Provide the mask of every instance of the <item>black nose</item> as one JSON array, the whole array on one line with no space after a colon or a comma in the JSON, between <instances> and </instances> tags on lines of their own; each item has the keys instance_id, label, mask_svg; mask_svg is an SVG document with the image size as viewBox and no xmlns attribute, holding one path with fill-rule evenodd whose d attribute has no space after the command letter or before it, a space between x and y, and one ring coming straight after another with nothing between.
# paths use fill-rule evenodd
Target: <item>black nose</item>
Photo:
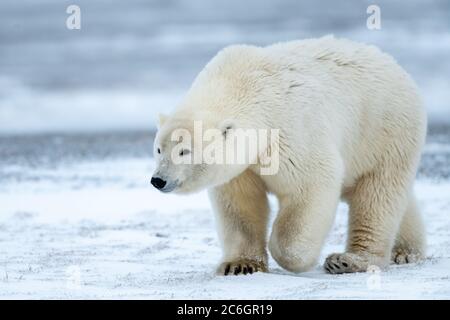
<instances>
[{"instance_id":1,"label":"black nose","mask_svg":"<svg viewBox=\"0 0 450 320\"><path fill-rule=\"evenodd\" d=\"M166 184L166 181L165 181L160 178L156 177L152 177L151 182L151 183L154 187L158 189L162 189Z\"/></svg>"}]
</instances>

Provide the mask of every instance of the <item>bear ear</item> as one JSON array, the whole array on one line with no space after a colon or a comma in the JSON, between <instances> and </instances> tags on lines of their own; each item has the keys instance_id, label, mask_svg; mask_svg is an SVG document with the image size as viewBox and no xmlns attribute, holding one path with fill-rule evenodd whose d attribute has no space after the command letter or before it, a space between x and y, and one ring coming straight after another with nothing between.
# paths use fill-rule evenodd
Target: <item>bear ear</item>
<instances>
[{"instance_id":1,"label":"bear ear","mask_svg":"<svg viewBox=\"0 0 450 320\"><path fill-rule=\"evenodd\" d=\"M159 114L158 117L157 125L158 129L162 127L161 126L165 123L168 118L168 116L163 114Z\"/></svg>"},{"instance_id":2,"label":"bear ear","mask_svg":"<svg viewBox=\"0 0 450 320\"><path fill-rule=\"evenodd\" d=\"M219 129L221 130L223 137L224 135L225 139L229 131L235 129L235 125L233 121L231 120L226 120L222 122Z\"/></svg>"}]
</instances>

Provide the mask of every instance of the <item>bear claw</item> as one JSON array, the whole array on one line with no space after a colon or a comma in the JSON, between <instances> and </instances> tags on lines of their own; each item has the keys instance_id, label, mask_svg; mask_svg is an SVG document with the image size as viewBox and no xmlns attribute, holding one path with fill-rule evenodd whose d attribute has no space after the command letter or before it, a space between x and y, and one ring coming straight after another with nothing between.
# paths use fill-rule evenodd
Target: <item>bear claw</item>
<instances>
[{"instance_id":1,"label":"bear claw","mask_svg":"<svg viewBox=\"0 0 450 320\"><path fill-rule=\"evenodd\" d=\"M239 260L237 261L229 262L225 262L220 265L217 271L218 275L243 275L252 274L259 271L267 272L267 268L264 263L251 260Z\"/></svg>"},{"instance_id":2,"label":"bear claw","mask_svg":"<svg viewBox=\"0 0 450 320\"><path fill-rule=\"evenodd\" d=\"M324 268L328 273L333 274L351 273L358 272L363 272L367 270L368 264L366 260L359 256L351 253L343 253L341 254L332 254L327 257L324 264Z\"/></svg>"},{"instance_id":3,"label":"bear claw","mask_svg":"<svg viewBox=\"0 0 450 320\"><path fill-rule=\"evenodd\" d=\"M394 251L392 257L392 261L396 264L402 264L415 263L421 260L422 258L421 254L409 252L401 250L399 250L395 252Z\"/></svg>"}]
</instances>

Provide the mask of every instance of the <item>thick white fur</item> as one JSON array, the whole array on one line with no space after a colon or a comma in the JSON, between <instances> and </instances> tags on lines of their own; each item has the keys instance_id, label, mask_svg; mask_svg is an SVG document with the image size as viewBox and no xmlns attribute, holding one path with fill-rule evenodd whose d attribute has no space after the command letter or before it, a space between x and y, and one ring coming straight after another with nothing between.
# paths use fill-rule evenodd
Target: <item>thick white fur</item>
<instances>
[{"instance_id":1,"label":"thick white fur","mask_svg":"<svg viewBox=\"0 0 450 320\"><path fill-rule=\"evenodd\" d=\"M272 256L283 268L295 272L305 271L315 265L326 236L333 222L338 202L342 199L349 203L350 211L347 249L345 253L329 255L325 263L326 270L331 273L366 271L369 265L386 266L391 258L398 263L408 262L424 256L425 238L422 222L415 203L412 187L426 131L426 115L415 85L409 76L392 58L375 47L330 37L281 43L265 47L238 45L224 48L201 72L177 111L163 122L157 136L155 147L165 147L160 157L157 172L169 180L181 181L178 192L189 192L209 188L211 201L216 215L224 252L223 262L219 269L220 273L245 273L257 270L267 270L266 235L269 208L266 193L273 193L279 198L280 210L273 225L268 246ZM209 127L218 127L228 119L241 128L280 128L280 166L277 175L260 176L258 166L227 168L223 166L175 168L166 162L171 129L181 126L191 129L193 120L201 120Z\"/></svg>"}]
</instances>

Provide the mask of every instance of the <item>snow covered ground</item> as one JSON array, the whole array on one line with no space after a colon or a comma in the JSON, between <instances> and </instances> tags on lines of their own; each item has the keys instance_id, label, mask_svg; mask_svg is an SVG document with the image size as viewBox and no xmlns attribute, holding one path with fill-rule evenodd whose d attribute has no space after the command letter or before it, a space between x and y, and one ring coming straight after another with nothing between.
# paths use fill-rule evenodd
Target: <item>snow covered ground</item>
<instances>
[{"instance_id":1,"label":"snow covered ground","mask_svg":"<svg viewBox=\"0 0 450 320\"><path fill-rule=\"evenodd\" d=\"M435 135L426 148L416 188L426 222L429 242L428 258L420 264L393 266L384 271L375 270L368 274L327 275L318 264L312 271L300 274L291 274L270 261L270 273L227 277L215 276L213 272L221 254L215 230L213 216L205 193L189 196L162 195L148 184L154 164L147 152L151 143L151 135L142 134L141 140L135 136L127 140L120 134L109 138L82 136L0 137L0 299L84 298L143 299L325 299L445 298L450 298L450 184L448 173L450 154L449 135ZM343 203L339 208L335 224L322 252L321 263L327 254L344 249L347 209ZM272 200L274 212L277 204ZM140 153L143 146L149 147Z\"/></svg>"}]
</instances>

